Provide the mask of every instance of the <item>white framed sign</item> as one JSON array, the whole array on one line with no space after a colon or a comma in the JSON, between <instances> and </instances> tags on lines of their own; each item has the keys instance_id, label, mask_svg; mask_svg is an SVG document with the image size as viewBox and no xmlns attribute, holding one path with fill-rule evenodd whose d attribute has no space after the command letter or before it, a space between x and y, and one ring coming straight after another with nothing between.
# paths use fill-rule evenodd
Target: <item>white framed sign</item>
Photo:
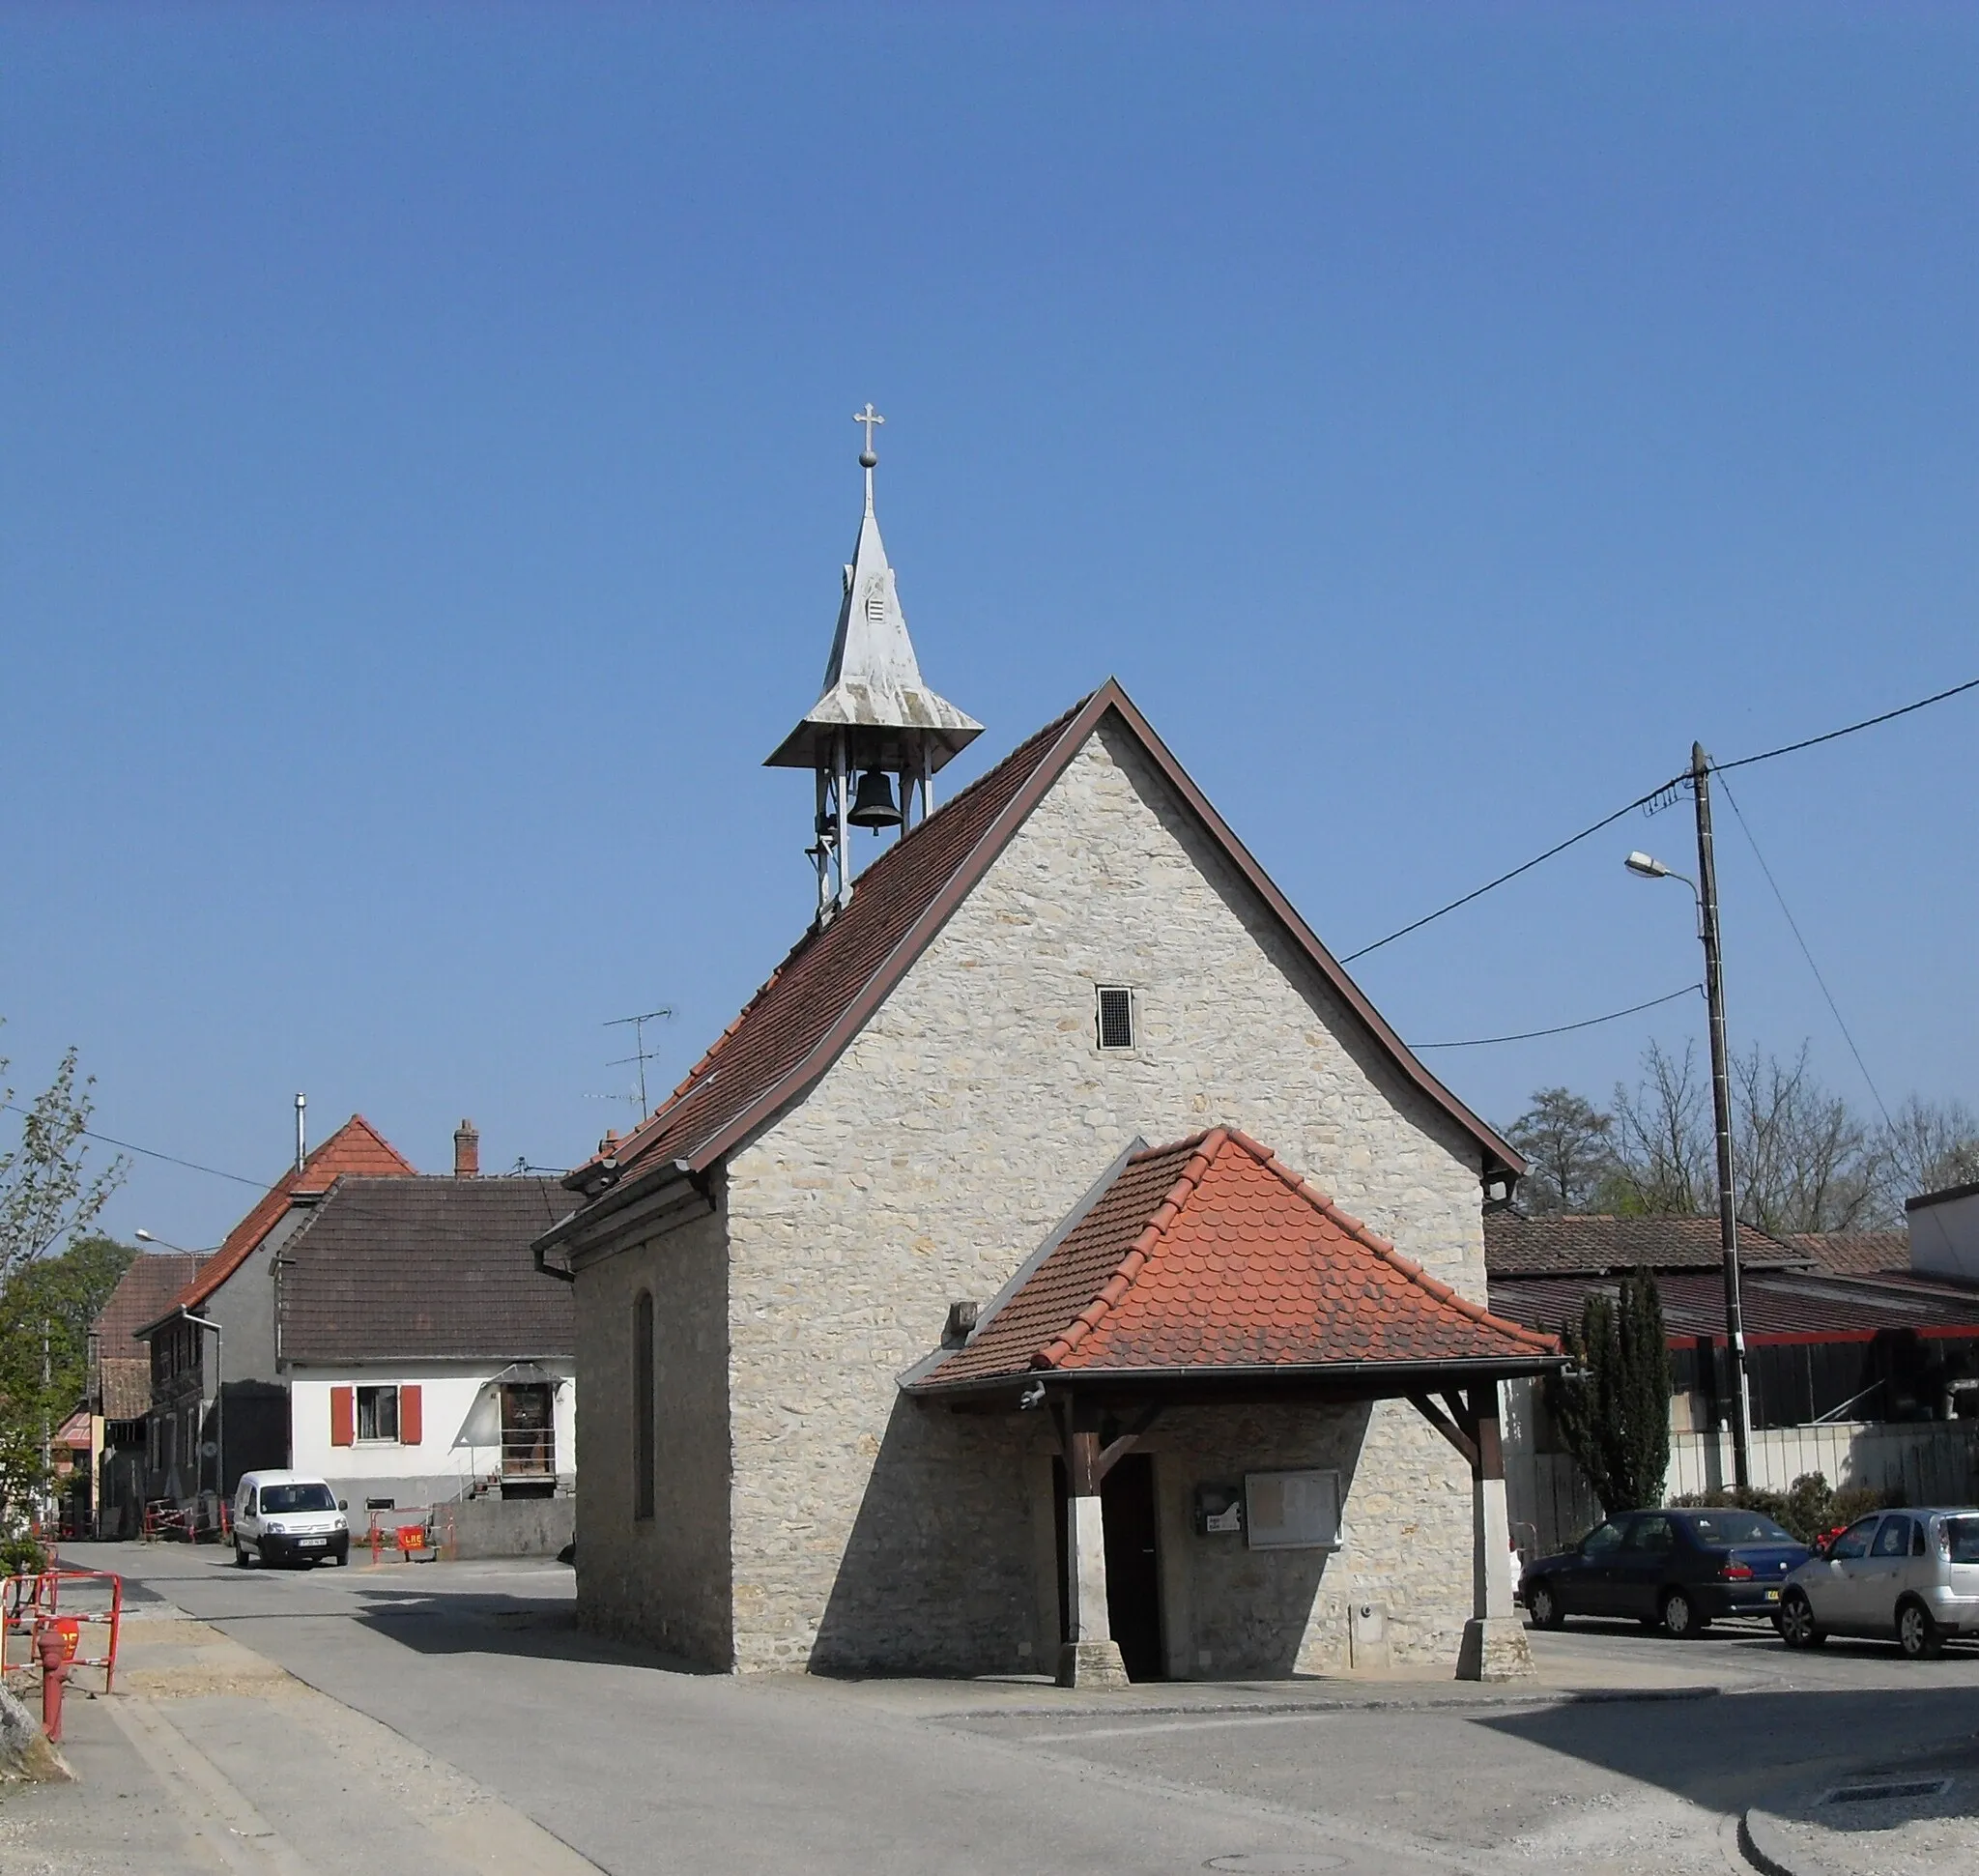
<instances>
[{"instance_id":1,"label":"white framed sign","mask_svg":"<svg viewBox=\"0 0 1979 1876\"><path fill-rule=\"evenodd\" d=\"M1343 1540L1340 1525L1340 1479L1337 1470L1303 1470L1246 1474L1245 1485L1247 1544L1251 1549L1291 1548L1338 1548Z\"/></svg>"}]
</instances>

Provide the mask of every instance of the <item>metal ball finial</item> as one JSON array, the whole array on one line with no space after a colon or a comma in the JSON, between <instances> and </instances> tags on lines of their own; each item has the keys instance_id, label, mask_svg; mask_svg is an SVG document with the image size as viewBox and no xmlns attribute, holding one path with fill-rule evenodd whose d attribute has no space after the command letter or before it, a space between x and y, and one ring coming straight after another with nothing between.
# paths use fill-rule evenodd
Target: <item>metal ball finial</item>
<instances>
[{"instance_id":1,"label":"metal ball finial","mask_svg":"<svg viewBox=\"0 0 1979 1876\"><path fill-rule=\"evenodd\" d=\"M869 448L862 450L858 457L858 462L862 468L869 469L875 467L878 460L876 454Z\"/></svg>"}]
</instances>

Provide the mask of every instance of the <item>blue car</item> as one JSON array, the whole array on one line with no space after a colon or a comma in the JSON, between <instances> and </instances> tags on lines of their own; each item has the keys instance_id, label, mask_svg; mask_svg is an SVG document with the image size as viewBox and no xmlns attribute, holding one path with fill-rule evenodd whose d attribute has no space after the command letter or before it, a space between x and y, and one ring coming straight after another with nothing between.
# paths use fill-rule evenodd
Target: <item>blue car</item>
<instances>
[{"instance_id":1,"label":"blue car","mask_svg":"<svg viewBox=\"0 0 1979 1876\"><path fill-rule=\"evenodd\" d=\"M1534 1561L1522 1572L1518 1597L1538 1629L1558 1629L1568 1615L1635 1619L1678 1638L1698 1634L1715 1617L1740 1616L1777 1618L1784 1582L1812 1554L1808 1547L1764 1515L1732 1508L1633 1511L1606 1519L1567 1551Z\"/></svg>"}]
</instances>

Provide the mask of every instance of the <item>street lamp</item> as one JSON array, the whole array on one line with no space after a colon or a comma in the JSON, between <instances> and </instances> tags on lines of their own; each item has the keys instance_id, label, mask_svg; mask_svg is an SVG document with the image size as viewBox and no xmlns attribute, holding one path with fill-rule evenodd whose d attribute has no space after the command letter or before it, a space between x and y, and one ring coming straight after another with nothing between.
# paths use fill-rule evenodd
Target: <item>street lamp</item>
<instances>
[{"instance_id":1,"label":"street lamp","mask_svg":"<svg viewBox=\"0 0 1979 1876\"><path fill-rule=\"evenodd\" d=\"M214 1332L215 1346L215 1373L216 1504L222 1504L226 1497L224 1483L224 1406L223 1336L222 1325L213 1318L197 1315L182 1306L178 1310L179 1318L189 1326ZM133 1234L140 1241L186 1255L205 1255L200 1253L185 1252L183 1248L159 1238L140 1227Z\"/></svg>"},{"instance_id":2,"label":"street lamp","mask_svg":"<svg viewBox=\"0 0 1979 1876\"><path fill-rule=\"evenodd\" d=\"M1746 1344L1743 1333L1733 1148L1733 1130L1718 907L1708 792L1708 760L1700 742L1694 743L1690 777L1696 808L1699 853L1699 880L1693 880L1647 853L1633 851L1623 861L1629 872L1648 879L1678 878L1692 888L1697 908L1699 937L1704 946L1715 1130L1718 1198L1727 1331L1735 1380L1734 1452L1735 1482L1741 1490L1750 1487L1751 1414Z\"/></svg>"}]
</instances>

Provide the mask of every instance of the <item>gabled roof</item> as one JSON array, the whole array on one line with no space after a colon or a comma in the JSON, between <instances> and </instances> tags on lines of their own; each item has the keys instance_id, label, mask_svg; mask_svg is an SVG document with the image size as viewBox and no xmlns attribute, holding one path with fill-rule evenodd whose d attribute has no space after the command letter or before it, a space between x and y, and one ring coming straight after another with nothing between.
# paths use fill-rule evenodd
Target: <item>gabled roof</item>
<instances>
[{"instance_id":1,"label":"gabled roof","mask_svg":"<svg viewBox=\"0 0 1979 1876\"><path fill-rule=\"evenodd\" d=\"M1331 986L1383 1054L1477 1144L1482 1168L1524 1170L1519 1154L1438 1081L1385 1022L1221 819L1118 684L1111 679L894 843L859 876L849 906L803 938L676 1090L647 1121L565 1181L576 1191L596 1192L614 1177L629 1190L636 1175L667 1169L704 1170L817 1082L902 978L1101 725L1112 721L1135 739L1212 839L1262 898L1291 941ZM627 1194L606 1196L608 1208Z\"/></svg>"},{"instance_id":2,"label":"gabled roof","mask_svg":"<svg viewBox=\"0 0 1979 1876\"><path fill-rule=\"evenodd\" d=\"M569 1213L575 1200L553 1180L533 1177L346 1176L339 1178L284 1249L287 1265L281 1289L281 1346L285 1361L305 1363L410 1358L483 1357L503 1361L575 1354L575 1317L571 1286L536 1269L530 1249L532 1238Z\"/></svg>"},{"instance_id":3,"label":"gabled roof","mask_svg":"<svg viewBox=\"0 0 1979 1876\"><path fill-rule=\"evenodd\" d=\"M1221 1129L1133 1155L1084 1214L961 1346L904 1382L910 1393L936 1393L1047 1373L1095 1375L1324 1371L1361 1376L1382 1369L1491 1368L1534 1372L1558 1355L1553 1338L1501 1319L1436 1280L1240 1131Z\"/></svg>"},{"instance_id":4,"label":"gabled roof","mask_svg":"<svg viewBox=\"0 0 1979 1876\"><path fill-rule=\"evenodd\" d=\"M1714 1217L1627 1217L1608 1215L1523 1216L1505 1210L1484 1215L1486 1265L1490 1277L1606 1275L1646 1267L1653 1270L1718 1269L1722 1259L1719 1221ZM1742 1224L1738 1227L1740 1261L1746 1269L1805 1267L1815 1260L1809 1253Z\"/></svg>"},{"instance_id":5,"label":"gabled roof","mask_svg":"<svg viewBox=\"0 0 1979 1876\"><path fill-rule=\"evenodd\" d=\"M199 1268L196 1277L169 1302L171 1310L196 1310L246 1262L298 1198L322 1195L342 1175L413 1176L415 1169L359 1114L356 1114L306 1156L301 1169L292 1168L277 1180ZM150 1328L163 1315L162 1311L144 1326Z\"/></svg>"},{"instance_id":6,"label":"gabled roof","mask_svg":"<svg viewBox=\"0 0 1979 1876\"><path fill-rule=\"evenodd\" d=\"M89 1329L95 1344L95 1368L90 1379L94 1404L109 1420L141 1418L150 1406L150 1349L136 1340L137 1333L171 1308L172 1300L195 1275L202 1260L198 1254L139 1254L132 1260Z\"/></svg>"}]
</instances>

